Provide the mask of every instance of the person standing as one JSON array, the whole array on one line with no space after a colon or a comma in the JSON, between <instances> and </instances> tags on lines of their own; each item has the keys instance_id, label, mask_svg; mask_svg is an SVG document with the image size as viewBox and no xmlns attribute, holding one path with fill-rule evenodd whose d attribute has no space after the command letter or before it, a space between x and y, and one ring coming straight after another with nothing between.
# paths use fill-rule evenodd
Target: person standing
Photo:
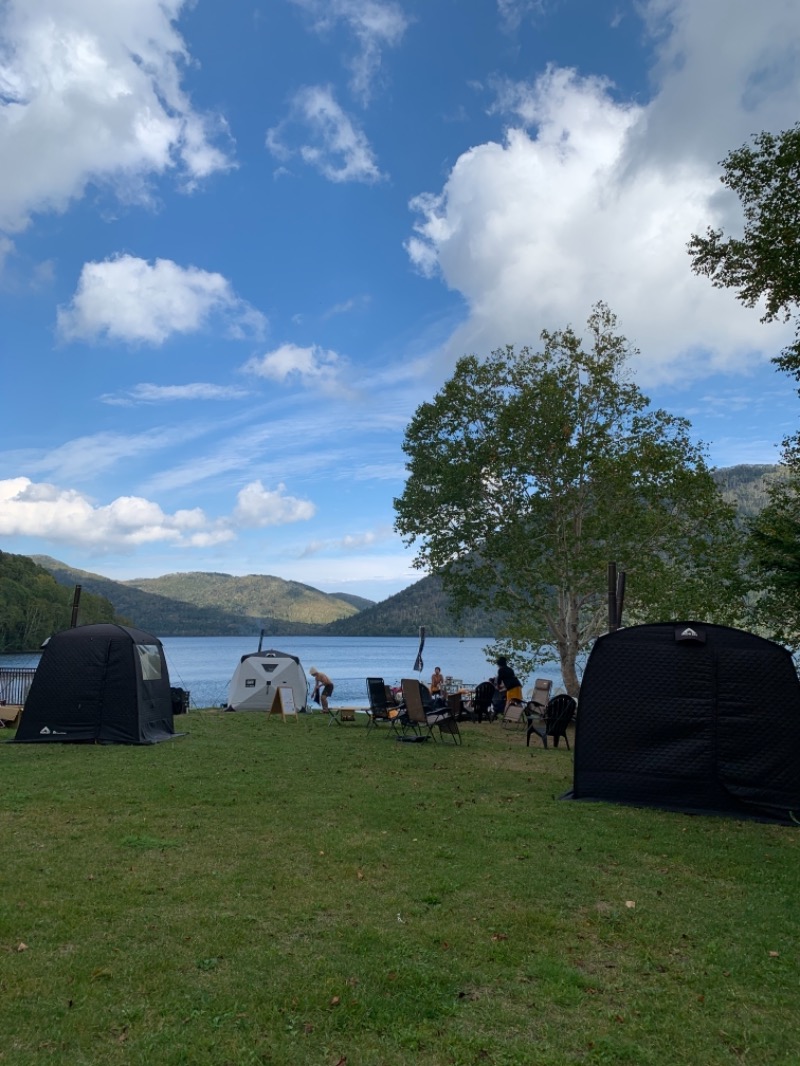
<instances>
[{"instance_id":1,"label":"person standing","mask_svg":"<svg viewBox=\"0 0 800 1066\"><path fill-rule=\"evenodd\" d=\"M311 676L315 679L315 687L313 693L312 699L320 703L321 707L323 713L329 713L328 699L332 694L334 690L334 685L330 678L323 672L318 671L316 667L312 667L309 672Z\"/></svg>"},{"instance_id":2,"label":"person standing","mask_svg":"<svg viewBox=\"0 0 800 1066\"><path fill-rule=\"evenodd\" d=\"M497 688L505 693L505 700L504 713L512 702L523 702L522 695L522 684L508 663L505 657L501 656L496 659L498 670L495 682Z\"/></svg>"}]
</instances>

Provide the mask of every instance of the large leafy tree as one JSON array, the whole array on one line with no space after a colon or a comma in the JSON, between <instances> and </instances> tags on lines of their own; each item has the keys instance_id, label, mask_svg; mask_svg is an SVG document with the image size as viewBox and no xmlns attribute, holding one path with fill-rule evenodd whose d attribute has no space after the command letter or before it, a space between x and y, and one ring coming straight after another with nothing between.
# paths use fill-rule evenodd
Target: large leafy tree
<instances>
[{"instance_id":1,"label":"large leafy tree","mask_svg":"<svg viewBox=\"0 0 800 1066\"><path fill-rule=\"evenodd\" d=\"M721 182L739 196L744 216L742 237L725 237L722 230L708 229L705 237L693 234L688 246L694 272L710 277L715 287L735 289L741 302L750 308L764 300L763 322L795 319L796 338L774 361L800 380L800 124L775 135L766 131L753 138L753 143L731 152L722 162Z\"/></svg>"},{"instance_id":2,"label":"large leafy tree","mask_svg":"<svg viewBox=\"0 0 800 1066\"><path fill-rule=\"evenodd\" d=\"M763 321L795 319L795 338L773 361L800 382L800 124L778 134L764 132L754 138L752 143L730 153L722 163L721 182L738 195L745 215L742 237L724 237L722 231L709 229L705 237L694 235L688 245L694 271L709 277L715 286L735 289L742 303L751 307L763 299ZM753 569L760 579L761 591L754 610L757 624L790 646L800 648L800 456L800 434L783 441L783 456L787 475L771 486L769 503L752 525L749 547Z\"/></svg>"},{"instance_id":3,"label":"large leafy tree","mask_svg":"<svg viewBox=\"0 0 800 1066\"><path fill-rule=\"evenodd\" d=\"M560 661L565 685L572 694L579 690L578 657L606 626L607 563L612 559L628 573L628 610L639 620L696 617L726 621L735 619L742 598L733 512L717 492L700 447L690 440L688 422L655 409L625 374L630 345L616 330L616 318L604 304L597 304L588 320L587 345L571 328L542 334L543 350L502 348L482 361L473 355L463 357L435 399L419 406L405 434L408 477L403 495L395 501L397 531L418 547L417 567L441 574L457 610L480 603L503 618L497 648L511 653L526 672L555 655Z\"/></svg>"}]
</instances>

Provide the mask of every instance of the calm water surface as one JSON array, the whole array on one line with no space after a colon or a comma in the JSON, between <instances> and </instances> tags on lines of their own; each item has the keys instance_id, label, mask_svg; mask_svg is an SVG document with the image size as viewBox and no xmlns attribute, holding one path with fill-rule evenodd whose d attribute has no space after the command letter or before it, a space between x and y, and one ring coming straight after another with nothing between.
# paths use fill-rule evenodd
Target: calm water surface
<instances>
[{"instance_id":1,"label":"calm water surface","mask_svg":"<svg viewBox=\"0 0 800 1066\"><path fill-rule=\"evenodd\" d=\"M417 676L413 668L419 645L417 637L283 637L264 638L263 650L274 649L297 656L307 674L312 666L329 675L336 685L332 704L367 706L365 682L366 676L380 676L389 684L398 684L403 677ZM242 655L257 651L259 638L237 637L162 637L172 685L189 689L193 707L215 707L226 703L229 683ZM492 638L447 638L427 637L423 652L424 668L419 676L427 683L435 666L440 666L444 674L473 685L494 675L496 669L483 652ZM36 666L38 655L0 656L0 666ZM556 686L562 683L557 664L537 670L537 676L550 677Z\"/></svg>"}]
</instances>

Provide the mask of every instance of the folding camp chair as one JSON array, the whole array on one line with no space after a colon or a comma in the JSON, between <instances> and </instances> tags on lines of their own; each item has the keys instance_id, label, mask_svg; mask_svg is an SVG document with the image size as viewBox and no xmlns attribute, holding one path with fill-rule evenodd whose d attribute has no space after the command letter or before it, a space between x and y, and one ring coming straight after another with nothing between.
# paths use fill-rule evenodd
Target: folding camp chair
<instances>
[{"instance_id":1,"label":"folding camp chair","mask_svg":"<svg viewBox=\"0 0 800 1066\"><path fill-rule=\"evenodd\" d=\"M366 679L367 692L369 700L367 731L375 729L382 723L387 724L396 735L401 733L407 724L407 717L405 711L394 698L388 686L386 686L383 678L370 677Z\"/></svg>"},{"instance_id":2,"label":"folding camp chair","mask_svg":"<svg viewBox=\"0 0 800 1066\"><path fill-rule=\"evenodd\" d=\"M526 707L526 713L530 721L533 716L544 717L546 709L551 697L552 688L553 684L552 680L541 678L536 678L530 699Z\"/></svg>"},{"instance_id":3,"label":"folding camp chair","mask_svg":"<svg viewBox=\"0 0 800 1066\"><path fill-rule=\"evenodd\" d=\"M535 734L541 738L544 748L548 746L547 740L548 736L553 738L554 746L558 748L560 737L564 738L568 751L570 747L566 729L571 723L577 710L577 702L574 697L567 695L559 695L552 698L547 705L543 727L530 724L527 731L526 744L530 745L531 736Z\"/></svg>"},{"instance_id":4,"label":"folding camp chair","mask_svg":"<svg viewBox=\"0 0 800 1066\"><path fill-rule=\"evenodd\" d=\"M527 722L526 705L519 701L513 701L506 706L503 715L502 722L504 728L510 729L519 727Z\"/></svg>"},{"instance_id":5,"label":"folding camp chair","mask_svg":"<svg viewBox=\"0 0 800 1066\"><path fill-rule=\"evenodd\" d=\"M418 735L428 735L435 739L433 731L435 726L439 729L440 737L447 735L453 736L454 744L461 744L461 736L457 721L448 710L435 710L424 705L423 695L423 687L417 679L402 679L401 684L409 723Z\"/></svg>"}]
</instances>

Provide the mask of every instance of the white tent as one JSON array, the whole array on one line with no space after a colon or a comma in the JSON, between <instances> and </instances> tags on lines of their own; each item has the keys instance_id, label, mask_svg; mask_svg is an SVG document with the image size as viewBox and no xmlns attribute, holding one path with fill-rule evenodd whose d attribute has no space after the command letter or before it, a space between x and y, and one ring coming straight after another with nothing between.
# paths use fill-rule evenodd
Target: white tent
<instances>
[{"instance_id":1,"label":"white tent","mask_svg":"<svg viewBox=\"0 0 800 1066\"><path fill-rule=\"evenodd\" d=\"M229 684L227 711L246 710L271 711L278 686L290 686L293 692L295 708L306 711L308 699L308 685L305 672L298 658L288 653L275 650L260 651L243 655Z\"/></svg>"}]
</instances>

